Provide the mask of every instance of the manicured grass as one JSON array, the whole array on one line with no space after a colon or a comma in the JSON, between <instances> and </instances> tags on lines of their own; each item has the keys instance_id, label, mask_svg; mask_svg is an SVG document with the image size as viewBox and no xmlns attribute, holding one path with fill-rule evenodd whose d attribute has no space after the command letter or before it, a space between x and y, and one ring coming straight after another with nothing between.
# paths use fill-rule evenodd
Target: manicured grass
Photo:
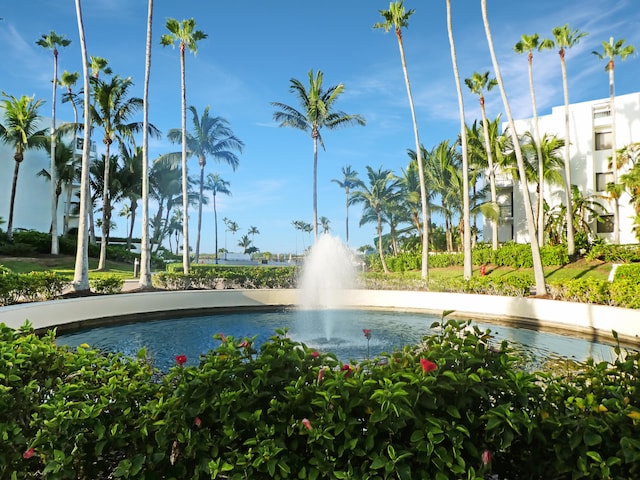
<instances>
[{"instance_id":1,"label":"manicured grass","mask_svg":"<svg viewBox=\"0 0 640 480\"><path fill-rule=\"evenodd\" d=\"M34 258L0 257L0 265L4 265L17 273L26 273L34 271L55 271L70 278L74 276L75 261L73 256L43 256ZM557 283L572 279L583 278L592 278L598 280L607 280L611 268L611 264L600 262L588 262L583 259L568 265L549 267L545 267L545 277L548 282ZM107 270L97 272L98 259L89 258L90 278L97 278L116 275L124 279L133 278L133 266L129 264L107 261ZM454 266L445 268L431 268L428 273L432 280L463 278L463 267ZM485 274L495 277L508 276L516 272L520 274L527 271L533 279L533 269L517 269L506 267L488 266ZM391 274L407 278L420 279L420 271ZM478 266L474 266L473 275L480 275Z\"/></svg>"},{"instance_id":2,"label":"manicured grass","mask_svg":"<svg viewBox=\"0 0 640 480\"><path fill-rule=\"evenodd\" d=\"M38 257L21 258L17 257L0 257L0 265L4 265L16 273L23 273L48 271L52 271L73 279L75 267L75 259L71 256L42 256ZM126 279L133 278L133 266L129 264L110 261L106 262L107 269L103 271L97 271L98 259L89 258L89 279L99 278L107 276L116 276Z\"/></svg>"},{"instance_id":3,"label":"manicured grass","mask_svg":"<svg viewBox=\"0 0 640 480\"><path fill-rule=\"evenodd\" d=\"M611 264L599 262L588 262L580 260L571 264L562 266L545 267L545 277L548 282L555 283L560 283L567 280L582 278L591 278L597 280L607 280L611 268ZM429 277L433 280L463 278L463 267L459 266L454 266L443 268L431 268L429 271ZM534 277L533 269L529 268L518 269L507 267L487 266L486 271L486 275L493 277L508 277L509 275L527 273ZM413 272L392 273L391 276L400 276L404 278L420 279L420 271L411 271ZM480 275L480 266L473 266L473 276Z\"/></svg>"}]
</instances>

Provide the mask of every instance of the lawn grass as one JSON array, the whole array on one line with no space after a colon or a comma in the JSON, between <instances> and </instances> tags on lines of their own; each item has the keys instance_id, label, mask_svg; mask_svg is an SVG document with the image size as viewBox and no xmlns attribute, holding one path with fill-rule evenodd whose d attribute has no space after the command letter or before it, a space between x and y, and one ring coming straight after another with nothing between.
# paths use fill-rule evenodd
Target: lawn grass
<instances>
[{"instance_id":1,"label":"lawn grass","mask_svg":"<svg viewBox=\"0 0 640 480\"><path fill-rule=\"evenodd\" d=\"M4 265L17 273L28 273L34 271L53 271L72 279L74 274L75 262L74 256L47 256L25 258L13 257L0 257L0 265ZM584 260L579 261L563 266L545 267L545 279L551 283L561 283L567 280L582 278L591 278L597 280L607 280L611 268L611 264L600 262L588 262ZM133 279L133 266L125 263L107 261L107 270L97 271L98 259L89 258L89 278L93 279L108 276L117 276L123 279ZM432 280L463 278L463 266L454 266L443 268L430 268L429 276ZM516 269L508 267L488 266L485 274L495 277L505 277L516 273L518 274L527 273L534 277L533 269L529 268ZM420 271L394 273L390 275L419 279ZM473 266L473 275L480 275L478 266Z\"/></svg>"},{"instance_id":2,"label":"lawn grass","mask_svg":"<svg viewBox=\"0 0 640 480\"><path fill-rule=\"evenodd\" d=\"M75 267L75 258L72 256L55 256L47 255L43 256L25 258L15 257L0 257L0 265L7 267L16 273L22 273L52 271L71 279L73 278ZM98 259L89 258L89 278L92 279L102 278L106 276L117 276L123 279L129 279L133 278L133 266L129 264L107 260L105 270L97 271L98 263Z\"/></svg>"}]
</instances>

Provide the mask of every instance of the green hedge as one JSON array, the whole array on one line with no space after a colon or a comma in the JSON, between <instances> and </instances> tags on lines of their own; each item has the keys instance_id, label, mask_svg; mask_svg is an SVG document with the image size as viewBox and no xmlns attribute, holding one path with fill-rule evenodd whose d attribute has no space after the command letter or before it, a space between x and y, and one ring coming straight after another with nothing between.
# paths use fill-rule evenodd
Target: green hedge
<instances>
[{"instance_id":1,"label":"green hedge","mask_svg":"<svg viewBox=\"0 0 640 480\"><path fill-rule=\"evenodd\" d=\"M201 289L257 288L295 288L298 271L297 266L241 266L219 265L206 265L199 264L190 266L190 274L186 277L182 272L182 264L167 264L167 272L161 272L153 276L154 286L174 290L181 290L190 288Z\"/></svg>"},{"instance_id":2,"label":"green hedge","mask_svg":"<svg viewBox=\"0 0 640 480\"><path fill-rule=\"evenodd\" d=\"M0 324L0 478L84 479L113 478L157 479L208 478L408 479L413 478L481 480L494 477L513 480L550 478L559 479L640 478L640 390L638 386L639 352L628 352L610 363L585 363L566 371L531 372L506 341L498 344L489 334L467 323L449 322L437 327L439 334L423 338L423 343L357 364L343 363L327 352L318 352L292 340L281 330L258 348L252 338L217 337L221 345L200 358L199 366L185 366L178 351L177 365L163 376L150 367L143 349L135 359L103 354L85 344L74 351L56 346L53 332L38 338L27 325L19 332Z\"/></svg>"}]
</instances>

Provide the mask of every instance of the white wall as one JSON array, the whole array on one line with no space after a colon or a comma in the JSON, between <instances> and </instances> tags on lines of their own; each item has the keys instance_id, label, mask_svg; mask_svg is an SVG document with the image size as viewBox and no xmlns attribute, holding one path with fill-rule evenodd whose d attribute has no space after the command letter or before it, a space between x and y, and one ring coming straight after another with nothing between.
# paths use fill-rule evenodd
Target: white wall
<instances>
[{"instance_id":1,"label":"white wall","mask_svg":"<svg viewBox=\"0 0 640 480\"><path fill-rule=\"evenodd\" d=\"M595 150L594 131L610 129L612 116L594 119L593 111L594 106L608 104L609 98L580 103L570 104L570 135L571 183L578 186L583 195L604 194L596 191L596 173L607 171L608 158L612 155L611 149L599 151ZM615 97L616 119L616 148L619 149L634 142L640 142L640 92ZM551 113L538 117L541 138L545 133L565 139L564 105L553 107ZM629 195L625 193L620 200L620 240L621 244L638 243L632 229L634 213L633 207L629 203ZM514 240L522 244L530 241L526 226L522 195L517 184L514 188ZM564 187L545 185L545 200L552 206L564 203ZM515 120L517 134L521 135L527 131L533 132L533 118ZM491 239L491 223L485 220L484 227L484 237L489 243ZM597 200L612 214L614 204L605 199ZM535 185L530 185L530 196L534 209L536 200ZM613 240L613 234L604 233L598 235L608 241ZM594 221L592 231L596 230ZM621 169L619 175L625 172ZM504 240L501 234L499 240Z\"/></svg>"}]
</instances>

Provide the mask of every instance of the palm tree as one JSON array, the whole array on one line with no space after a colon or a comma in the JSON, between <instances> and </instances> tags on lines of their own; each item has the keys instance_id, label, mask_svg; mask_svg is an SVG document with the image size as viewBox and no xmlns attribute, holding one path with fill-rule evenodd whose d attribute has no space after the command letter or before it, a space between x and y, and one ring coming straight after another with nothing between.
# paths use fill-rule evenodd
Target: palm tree
<instances>
[{"instance_id":1,"label":"palm tree","mask_svg":"<svg viewBox=\"0 0 640 480\"><path fill-rule=\"evenodd\" d=\"M386 21L374 24L373 28L382 28L386 33L393 28L397 37L399 48L401 61L409 102L413 125L415 141L415 149L419 174L423 231L422 229L422 253L421 278L426 281L428 280L428 245L429 219L427 211L427 192L426 188L418 129L412 93L407 68L402 35L402 28L408 27L408 20L415 10L406 11L402 0L397 2L391 2L389 6L389 10L378 10Z\"/></svg>"},{"instance_id":2,"label":"palm tree","mask_svg":"<svg viewBox=\"0 0 640 480\"><path fill-rule=\"evenodd\" d=\"M143 177L142 173L143 167L143 154L142 147L135 147L133 153L126 148L121 148L121 157L123 161L122 168L117 171L117 179L121 189L123 199L127 199L129 202L128 209L131 219L127 235L127 247L130 248L133 235L133 229L135 224L138 202L142 197L142 183Z\"/></svg>"},{"instance_id":3,"label":"palm tree","mask_svg":"<svg viewBox=\"0 0 640 480\"><path fill-rule=\"evenodd\" d=\"M322 229L322 233L327 235L330 231L330 221L328 217L324 216L320 216L319 219L319 223Z\"/></svg>"},{"instance_id":4,"label":"palm tree","mask_svg":"<svg viewBox=\"0 0 640 480\"><path fill-rule=\"evenodd\" d=\"M250 253L247 251L251 248L252 242L252 240L250 239L248 234L244 234L246 235L243 235L238 243L238 246L242 247L242 250L244 254Z\"/></svg>"},{"instance_id":5,"label":"palm tree","mask_svg":"<svg viewBox=\"0 0 640 480\"><path fill-rule=\"evenodd\" d=\"M84 137L81 170L80 206L76 256L75 261L74 276L72 284L73 290L77 292L89 290L88 269L88 246L89 236L87 231L88 225L88 212L90 205L89 169L91 138L91 120L90 99L88 93L90 88L89 79L89 68L85 33L81 5L81 0L75 0L76 14L83 62L84 106Z\"/></svg>"},{"instance_id":6,"label":"palm tree","mask_svg":"<svg viewBox=\"0 0 640 480\"><path fill-rule=\"evenodd\" d=\"M245 144L234 135L226 119L218 116L214 117L209 116L209 105L204 110L200 118L194 105L188 108L192 112L193 128L193 134L187 131L186 138L188 156L195 155L198 159L200 170L200 198L199 202L196 247L194 262L199 263L201 229L204 180L204 171L206 164L207 156L210 156L219 163L223 162L231 166L234 171L239 166L239 160L234 151L242 152ZM182 131L178 129L170 129L167 136L171 142L176 143L182 138ZM178 154L169 154L164 157L169 161L176 162Z\"/></svg>"},{"instance_id":7,"label":"palm tree","mask_svg":"<svg viewBox=\"0 0 640 480\"><path fill-rule=\"evenodd\" d=\"M14 209L20 165L24 159L25 150L46 148L46 129L37 130L40 120L38 109L43 105L44 101L40 99L36 100L34 96L17 97L3 93L4 123L0 125L0 141L14 148L14 159L15 163L11 190L9 216L7 226L7 234L11 239L13 231Z\"/></svg>"},{"instance_id":8,"label":"palm tree","mask_svg":"<svg viewBox=\"0 0 640 480\"><path fill-rule=\"evenodd\" d=\"M252 237L260 233L259 229L255 226L250 226L248 230L248 234L252 236Z\"/></svg>"},{"instance_id":9,"label":"palm tree","mask_svg":"<svg viewBox=\"0 0 640 480\"><path fill-rule=\"evenodd\" d=\"M65 185L66 188L67 204L65 208L64 228L62 232L66 233L66 227L68 224L69 207L71 195L71 184L79 178L79 162L75 157L75 150L73 144L64 144L59 137L55 137L58 144L55 150L56 159L55 160L55 176L52 176L50 171L43 168L35 175L43 177L49 181L56 181L55 194L55 205L57 210L59 203L59 198ZM49 137L46 142L47 144L51 141ZM53 231L53 225L50 230Z\"/></svg>"},{"instance_id":10,"label":"palm tree","mask_svg":"<svg viewBox=\"0 0 640 480\"><path fill-rule=\"evenodd\" d=\"M521 147L525 158L528 158L531 166L531 177L527 178L537 182L538 202L542 204L543 213L537 217L536 227L538 231L543 230L546 223L544 208L544 199L540 192L543 191L543 185L547 184L552 185L562 185L565 189L570 187L565 184L564 177L561 172L564 168L564 159L560 152L565 145L564 140L554 135L546 134L538 141L534 138L534 134L527 130L523 136ZM537 160L537 166L535 170L533 169L536 158Z\"/></svg>"},{"instance_id":11,"label":"palm tree","mask_svg":"<svg viewBox=\"0 0 640 480\"><path fill-rule=\"evenodd\" d=\"M187 165L187 140L186 117L187 104L186 97L185 49L188 48L195 56L197 53L197 42L208 37L204 32L195 29L195 19L186 19L179 22L176 19L170 18L166 20L166 27L169 33L161 35L161 45L174 47L177 41L180 51L181 79L181 105L182 155L181 159L182 173L183 209L184 220L183 218L183 271L186 276L189 272L189 242L188 227L187 180L188 176Z\"/></svg>"},{"instance_id":12,"label":"palm tree","mask_svg":"<svg viewBox=\"0 0 640 480\"><path fill-rule=\"evenodd\" d=\"M537 240L535 227L525 168L524 161L507 97L496 57L487 14L486 0L481 0L481 7L485 32L491 56L493 66L507 117L520 177L520 188L523 200L532 254L536 291L538 295L546 294L546 285L539 247Z\"/></svg>"},{"instance_id":13,"label":"palm tree","mask_svg":"<svg viewBox=\"0 0 640 480\"><path fill-rule=\"evenodd\" d=\"M58 35L52 30L48 35L42 34L41 39L36 42L37 45L52 51L54 64L52 87L52 117L50 131L50 155L51 159L50 164L50 169L52 189L51 200L51 254L57 255L59 250L57 219L57 215L58 195L56 191L58 184L56 177L55 153L56 143L56 111L57 97L56 92L58 81L58 47L67 47L71 42L62 35Z\"/></svg>"},{"instance_id":14,"label":"palm tree","mask_svg":"<svg viewBox=\"0 0 640 480\"><path fill-rule=\"evenodd\" d=\"M514 51L519 54L527 53L528 63L528 74L532 106L534 129L534 136L535 144L540 148L540 134L534 85L533 80L533 51L553 48L553 42L547 38L540 43L538 34L527 35L523 34L520 41L515 44ZM538 206L537 210L538 220L538 241L540 245L544 245L544 182L540 182L538 193ZM539 177L544 178L542 153L538 147L537 153Z\"/></svg>"},{"instance_id":15,"label":"palm tree","mask_svg":"<svg viewBox=\"0 0 640 480\"><path fill-rule=\"evenodd\" d=\"M472 274L471 240L472 232L471 233L469 194L469 170L467 136L467 129L465 124L464 109L460 78L458 70L454 40L452 31L451 10L451 0L446 0L447 12L447 23L452 63L453 67L459 107L461 144L462 154L462 182L463 210L462 214L463 220L463 241L464 263L463 271L464 279L467 280L471 278Z\"/></svg>"},{"instance_id":16,"label":"palm tree","mask_svg":"<svg viewBox=\"0 0 640 480\"><path fill-rule=\"evenodd\" d=\"M618 180L618 169L616 155L616 120L615 97L614 70L614 61L615 57L619 57L623 61L630 55L634 54L635 48L630 44L625 45L625 40L621 39L615 42L612 36L608 42L602 41L603 51L602 53L595 51L591 52L601 60L608 60L605 69L609 75L609 83L610 105L612 120L612 138L611 143L612 153L612 161L613 183L616 184ZM619 197L614 195L614 243L619 245L620 241Z\"/></svg>"},{"instance_id":17,"label":"palm tree","mask_svg":"<svg viewBox=\"0 0 640 480\"><path fill-rule=\"evenodd\" d=\"M142 99L135 97L128 97L128 92L133 84L131 77L123 78L114 75L108 83L97 78L93 80L95 104L91 109L91 116L94 123L103 129L103 142L105 146L105 158L111 158L110 148L115 139L121 146L127 141L133 141L133 134L142 131L142 122L129 122L130 117L136 113L143 106ZM103 203L102 234L100 254L98 269L102 270L106 268L106 249L110 230L111 206L109 202L110 172L110 162L105 162L102 199ZM151 127L153 133L157 134L155 127Z\"/></svg>"},{"instance_id":18,"label":"palm tree","mask_svg":"<svg viewBox=\"0 0 640 480\"><path fill-rule=\"evenodd\" d=\"M310 133L313 141L314 156L313 163L313 227L314 237L317 241L318 229L317 204L317 175L318 141L324 150L324 143L320 131L323 127L330 130L349 125L366 125L364 118L357 114L350 114L340 111L334 110L334 104L344 91L344 84L339 84L324 90L322 85L323 79L323 73L319 70L314 74L313 69L308 72L309 82L309 90L297 79L290 79L290 91L295 94L300 103L302 112L288 105L273 101L271 105L276 107L280 110L273 113L273 117L280 127L291 127Z\"/></svg>"},{"instance_id":19,"label":"palm tree","mask_svg":"<svg viewBox=\"0 0 640 480\"><path fill-rule=\"evenodd\" d=\"M222 178L218 173L209 173L206 178L205 188L212 192L213 200L214 217L215 237L215 263L218 264L218 229L217 216L216 197L218 193L226 195L231 195L231 191L229 189L230 183ZM249 234L254 234L250 228Z\"/></svg>"},{"instance_id":20,"label":"palm tree","mask_svg":"<svg viewBox=\"0 0 640 480\"><path fill-rule=\"evenodd\" d=\"M143 135L142 158L142 218L141 247L139 286L146 289L152 285L150 260L151 256L149 230L149 152L148 142L149 114L149 87L151 60L152 36L153 4L153 0L148 0L147 31L145 57L145 72L143 98Z\"/></svg>"},{"instance_id":21,"label":"palm tree","mask_svg":"<svg viewBox=\"0 0 640 480\"><path fill-rule=\"evenodd\" d=\"M570 131L569 100L565 58L567 49L576 45L588 33L575 30L571 30L567 23L563 26L553 28L554 44L558 49L561 65L564 96L565 130L565 176L568 187L565 192L566 209L567 221L567 247L569 255L575 254L575 247L573 221L571 217L573 209L571 205L572 197L571 189L570 152Z\"/></svg>"},{"instance_id":22,"label":"palm tree","mask_svg":"<svg viewBox=\"0 0 640 480\"><path fill-rule=\"evenodd\" d=\"M333 179L331 180L345 190L346 198L345 209L346 207L346 240L347 246L349 243L349 197L350 189L354 187L357 181L358 177L357 171L353 170L350 165L346 165L341 168L343 176L343 180Z\"/></svg>"},{"instance_id":23,"label":"palm tree","mask_svg":"<svg viewBox=\"0 0 640 480\"><path fill-rule=\"evenodd\" d=\"M491 202L497 206L497 196L494 164L485 105L484 90L490 91L498 84L495 78L489 79L489 70L483 73L474 72L471 77L465 79L465 83L472 93L478 95L481 110L485 152L487 161L491 198ZM498 245L498 224L497 220L492 220L492 249L497 251Z\"/></svg>"},{"instance_id":24,"label":"palm tree","mask_svg":"<svg viewBox=\"0 0 640 480\"><path fill-rule=\"evenodd\" d=\"M72 162L76 164L77 137L78 125L78 121L79 117L77 108L78 96L72 91L77 82L79 77L79 72L74 72L72 73L65 70L62 74L59 83L61 86L66 87L66 92L62 96L62 103L68 102L71 103L74 116L73 127L73 139L72 144L73 158ZM65 204L65 208L63 226L63 235L67 235L69 227L71 185L67 184L67 200Z\"/></svg>"},{"instance_id":25,"label":"palm tree","mask_svg":"<svg viewBox=\"0 0 640 480\"><path fill-rule=\"evenodd\" d=\"M364 204L365 210L360 225L368 222L371 216L367 216L367 212L375 212L375 216L377 224L378 250L384 272L389 273L384 255L382 243L382 212L386 205L393 202L399 198L399 186L400 180L394 176L391 170L384 170L381 166L377 171L366 165L368 181L368 185L359 180L352 193L351 204Z\"/></svg>"}]
</instances>

